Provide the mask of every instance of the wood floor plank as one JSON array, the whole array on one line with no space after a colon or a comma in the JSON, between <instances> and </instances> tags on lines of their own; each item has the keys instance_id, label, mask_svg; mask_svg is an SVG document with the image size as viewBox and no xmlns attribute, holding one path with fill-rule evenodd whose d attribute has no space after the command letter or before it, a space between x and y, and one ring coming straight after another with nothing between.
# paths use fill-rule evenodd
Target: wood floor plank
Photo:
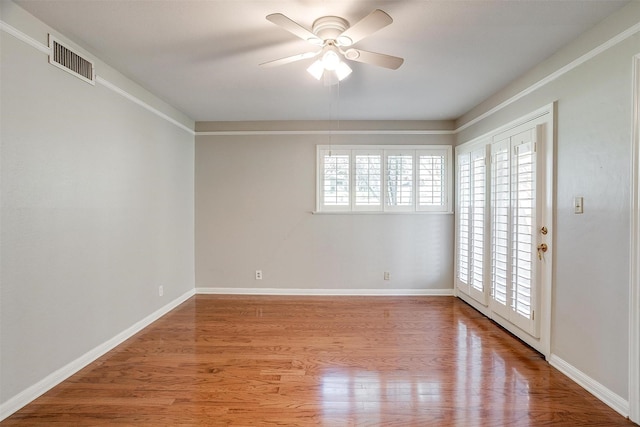
<instances>
[{"instance_id":1,"label":"wood floor plank","mask_svg":"<svg viewBox=\"0 0 640 427\"><path fill-rule=\"evenodd\" d=\"M198 295L7 419L1 426L352 426L633 426L629 422L546 363L542 357L455 297L316 297L218 296Z\"/></svg>"}]
</instances>

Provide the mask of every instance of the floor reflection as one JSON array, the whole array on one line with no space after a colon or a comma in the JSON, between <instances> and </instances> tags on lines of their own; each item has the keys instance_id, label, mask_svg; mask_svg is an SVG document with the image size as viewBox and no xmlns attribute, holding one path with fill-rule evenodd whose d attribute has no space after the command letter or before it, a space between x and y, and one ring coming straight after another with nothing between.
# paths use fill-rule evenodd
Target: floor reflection
<instances>
[{"instance_id":1,"label":"floor reflection","mask_svg":"<svg viewBox=\"0 0 640 427\"><path fill-rule=\"evenodd\" d=\"M363 422L374 424L381 423L388 408L395 407L418 409L423 405L426 409L431 405L437 405L442 399L442 387L439 382L423 380L415 380L410 372L403 373L393 372L373 372L358 370L351 370L337 369L327 371L322 377L321 393L322 393L323 412L326 418L332 419L360 414Z\"/></svg>"},{"instance_id":2,"label":"floor reflection","mask_svg":"<svg viewBox=\"0 0 640 427\"><path fill-rule=\"evenodd\" d=\"M431 420L440 420L448 425L473 426L479 419L490 420L490 425L510 425L529 426L531 421L525 415L529 413L530 389L528 378L519 372L514 362L522 363L512 353L486 347L483 337L477 332L477 325L469 326L464 320L456 319L452 324L453 333L449 335L450 342L442 341L440 345L452 347L448 359L429 360L429 350L425 349L425 363L406 363L406 357L416 360L417 356L404 354L401 346L393 349L395 365L388 365L384 369L344 368L324 369L321 379L321 398L324 420L345 419L351 425L383 425L393 419L394 413L413 414L419 418L421 414L428 414Z\"/></svg>"}]
</instances>

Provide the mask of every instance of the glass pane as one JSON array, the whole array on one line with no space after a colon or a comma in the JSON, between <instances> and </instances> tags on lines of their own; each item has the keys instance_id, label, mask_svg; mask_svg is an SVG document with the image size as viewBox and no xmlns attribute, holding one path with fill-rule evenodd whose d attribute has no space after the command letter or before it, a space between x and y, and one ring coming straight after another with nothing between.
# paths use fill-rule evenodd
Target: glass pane
<instances>
[{"instance_id":1,"label":"glass pane","mask_svg":"<svg viewBox=\"0 0 640 427\"><path fill-rule=\"evenodd\" d=\"M469 284L470 256L470 238L471 216L471 179L470 156L468 154L459 156L458 170L459 190L459 231L458 279L463 283Z\"/></svg>"},{"instance_id":2,"label":"glass pane","mask_svg":"<svg viewBox=\"0 0 640 427\"><path fill-rule=\"evenodd\" d=\"M486 176L484 155L480 156L476 155L472 163L472 236L473 256L472 265L473 272L472 279L470 283L473 288L479 291L483 291L484 287L484 244L485 200L485 176Z\"/></svg>"},{"instance_id":3,"label":"glass pane","mask_svg":"<svg viewBox=\"0 0 640 427\"><path fill-rule=\"evenodd\" d=\"M349 206L349 155L334 155L324 154L323 187L323 204L327 206Z\"/></svg>"},{"instance_id":4,"label":"glass pane","mask_svg":"<svg viewBox=\"0 0 640 427\"><path fill-rule=\"evenodd\" d=\"M397 154L399 155L387 155L387 205L392 206L413 206L413 155Z\"/></svg>"},{"instance_id":5,"label":"glass pane","mask_svg":"<svg viewBox=\"0 0 640 427\"><path fill-rule=\"evenodd\" d=\"M512 300L511 304L514 311L527 318L531 318L532 266L532 241L534 214L534 170L533 166L534 154L531 149L531 144L523 144L518 146L513 159L511 180L512 184L512 214L513 232L511 237L512 253Z\"/></svg>"},{"instance_id":6,"label":"glass pane","mask_svg":"<svg viewBox=\"0 0 640 427\"><path fill-rule=\"evenodd\" d=\"M509 149L505 148L496 152L493 156L491 181L492 197L492 241L491 250L492 254L491 277L492 283L491 290L493 299L503 305L507 305L507 294L509 275L509 262L508 258L509 248L509 221L510 199Z\"/></svg>"},{"instance_id":7,"label":"glass pane","mask_svg":"<svg viewBox=\"0 0 640 427\"><path fill-rule=\"evenodd\" d=\"M420 206L443 206L445 202L445 181L444 177L445 167L445 157L442 155L421 155L419 158L419 185L418 194Z\"/></svg>"},{"instance_id":8,"label":"glass pane","mask_svg":"<svg viewBox=\"0 0 640 427\"><path fill-rule=\"evenodd\" d=\"M355 204L358 206L379 206L381 194L381 155L377 154L368 154L364 155L355 155Z\"/></svg>"}]
</instances>

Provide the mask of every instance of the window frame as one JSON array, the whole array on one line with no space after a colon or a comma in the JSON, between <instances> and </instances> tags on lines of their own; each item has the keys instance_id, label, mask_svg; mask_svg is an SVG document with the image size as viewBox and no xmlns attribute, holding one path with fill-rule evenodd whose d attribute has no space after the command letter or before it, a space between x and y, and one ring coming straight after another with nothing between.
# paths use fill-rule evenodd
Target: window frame
<instances>
[{"instance_id":1,"label":"window frame","mask_svg":"<svg viewBox=\"0 0 640 427\"><path fill-rule=\"evenodd\" d=\"M382 214L453 214L453 147L449 145L316 145L316 209L313 213ZM349 203L341 206L324 204L324 160L327 153L349 156ZM388 204L388 156L395 154L411 155L412 161L412 199L410 205L400 206ZM356 157L362 155L380 155L381 160L380 183L380 203L375 205L358 205L356 199L357 194ZM420 156L440 156L444 157L442 179L442 205L420 205Z\"/></svg>"}]
</instances>

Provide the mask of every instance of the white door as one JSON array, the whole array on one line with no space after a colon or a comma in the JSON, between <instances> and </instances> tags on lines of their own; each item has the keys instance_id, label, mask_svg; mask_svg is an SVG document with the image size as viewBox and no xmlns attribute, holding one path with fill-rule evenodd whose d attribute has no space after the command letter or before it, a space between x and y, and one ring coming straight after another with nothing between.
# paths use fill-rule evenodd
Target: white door
<instances>
[{"instance_id":1,"label":"white door","mask_svg":"<svg viewBox=\"0 0 640 427\"><path fill-rule=\"evenodd\" d=\"M458 185L458 264L457 285L458 289L483 305L487 305L488 286L486 260L487 213L488 209L487 186L487 166L486 145L469 151L459 153L457 159Z\"/></svg>"},{"instance_id":2,"label":"white door","mask_svg":"<svg viewBox=\"0 0 640 427\"><path fill-rule=\"evenodd\" d=\"M539 310L539 292L538 271L547 247L541 246L538 250L538 231L543 229L538 224L539 210L537 184L537 128L534 126L527 129L514 130L512 135L502 135L491 145L491 284L490 307L492 311L534 337L540 336L536 314Z\"/></svg>"}]
</instances>

